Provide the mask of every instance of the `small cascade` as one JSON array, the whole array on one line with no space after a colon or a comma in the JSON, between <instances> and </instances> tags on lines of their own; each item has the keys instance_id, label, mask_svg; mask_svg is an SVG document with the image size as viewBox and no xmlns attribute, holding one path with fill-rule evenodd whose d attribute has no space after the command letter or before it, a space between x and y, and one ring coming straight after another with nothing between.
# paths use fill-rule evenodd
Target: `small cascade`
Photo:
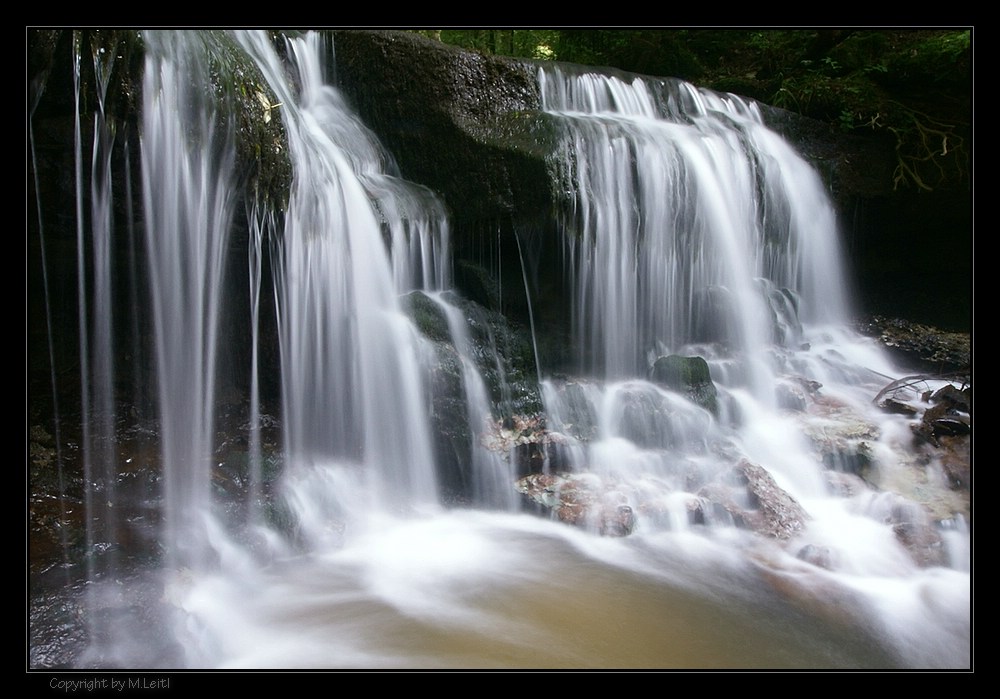
<instances>
[{"instance_id":1,"label":"small cascade","mask_svg":"<svg viewBox=\"0 0 1000 699\"><path fill-rule=\"evenodd\" d=\"M272 245L281 355L286 470L339 468L358 470L368 508L396 511L437 505L437 489L433 450L425 414L426 399L416 332L400 306L398 284L443 284L447 275L436 257L448 240L435 237L421 197L427 197L386 172L391 161L368 131L346 110L338 93L324 79L326 59L317 34L287 42L297 81L294 90L267 37L259 32L238 37L256 59L277 99L288 138L293 171L292 191L281 229ZM391 257L382 239L386 228L401 261Z\"/></svg>"},{"instance_id":2,"label":"small cascade","mask_svg":"<svg viewBox=\"0 0 1000 699\"><path fill-rule=\"evenodd\" d=\"M104 491L101 496L106 512L100 518L103 522L101 539L108 542L119 542L117 502L118 459L115 448L115 421L116 409L114 393L115 375L112 363L114 355L113 304L114 285L112 264L115 233L111 216L114 194L112 186L112 155L116 138L116 124L108 114L106 103L109 83L116 56L114 51L99 45L91 51L98 99L93 134L90 201L91 206L90 225L92 252L92 350L93 414L96 419L94 459L102 466L99 477L104 482ZM113 544L109 550L108 565L110 571L118 570L116 553Z\"/></svg>"},{"instance_id":3,"label":"small cascade","mask_svg":"<svg viewBox=\"0 0 1000 699\"><path fill-rule=\"evenodd\" d=\"M574 323L582 370L615 379L644 374L655 357L698 343L716 342L743 356L747 379L758 397L767 394L771 379L761 349L771 345L788 305L801 303L800 317L811 321L845 321L847 309L833 213L816 175L783 141L764 127L754 106L737 98L698 90L685 83L633 81L593 74L571 76L554 67L539 74L544 109L560 118L566 129L563 177L574 198L568 205L564 224L575 293Z\"/></svg>"},{"instance_id":4,"label":"small cascade","mask_svg":"<svg viewBox=\"0 0 1000 699\"><path fill-rule=\"evenodd\" d=\"M255 205L248 213L248 220L251 228L248 249L248 263L250 286L251 330L251 351L250 410L248 429L248 451L250 484L249 503L249 520L262 525L263 509L263 458L261 442L261 422L259 361L260 343L260 312L263 258L265 251L265 241L273 237L276 226L274 212L261 212Z\"/></svg>"},{"instance_id":5,"label":"small cascade","mask_svg":"<svg viewBox=\"0 0 1000 699\"><path fill-rule=\"evenodd\" d=\"M81 426L82 440L81 449L85 484L94 482L92 455L90 398L91 392L89 331L88 326L88 295L86 291L86 255L84 217L82 134L80 111L81 52L78 34L74 34L73 61L74 93L76 108L74 131L77 239L77 253L78 323L81 370L80 374L81 390ZM86 546L88 551L94 551L94 500L92 488L87 488L85 499L87 517L86 532ZM94 557L88 557L88 580L96 579ZM89 602L92 611L94 604L92 598Z\"/></svg>"},{"instance_id":6,"label":"small cascade","mask_svg":"<svg viewBox=\"0 0 1000 699\"><path fill-rule=\"evenodd\" d=\"M538 364L538 356L539 356L535 323L534 312L531 297L530 287L520 236L515 235L515 240L517 247L523 282L524 282L525 294L528 310L533 355L535 363L537 381L541 386L542 378Z\"/></svg>"},{"instance_id":7,"label":"small cascade","mask_svg":"<svg viewBox=\"0 0 1000 699\"><path fill-rule=\"evenodd\" d=\"M209 34L153 31L145 35L147 49L143 95L142 171L143 204L154 326L164 491L165 550L174 567L200 569L208 564L210 553L205 518L211 517L211 472L215 438L215 382L217 373L219 320L224 302L224 261L236 205L232 122L218 118L218 105L197 86L210 83L212 38Z\"/></svg>"},{"instance_id":8,"label":"small cascade","mask_svg":"<svg viewBox=\"0 0 1000 699\"><path fill-rule=\"evenodd\" d=\"M780 378L797 372L810 377L818 355L801 350L809 344L803 328L846 323L849 312L835 218L817 176L785 142L765 127L755 106L736 97L698 89L679 81L632 80L596 74L569 75L556 66L538 73L544 108L564 125L563 176L573 200L566 202L564 229L574 293L574 328L581 372L610 382L587 411L594 415L593 439L626 439L640 448L671 449L670 460L676 463L678 451L711 463L708 432L737 429L732 436L715 435L713 439L734 440L741 430L754 430L752 416L770 415L778 409ZM694 396L696 412L677 403L676 390L660 362L672 356L705 359L709 373L701 383L710 394ZM796 427L760 423L758 444L796 442ZM580 406L548 404L549 413L581 412ZM550 401L580 393L548 388ZM808 492L822 490L814 477Z\"/></svg>"},{"instance_id":9,"label":"small cascade","mask_svg":"<svg viewBox=\"0 0 1000 699\"><path fill-rule=\"evenodd\" d=\"M876 409L871 400L898 370L873 343L846 330L851 311L848 278L841 259L836 218L817 175L781 138L766 128L754 104L678 82L570 72L548 66L538 73L544 107L563 127L564 232L574 305L573 326L580 376L543 381L550 440L557 441L563 475L526 484L527 492L562 518L607 532L668 531L740 538L749 530L772 539L791 555L849 576L884 576L905 587L923 577L912 569L914 558L951 566L969 552L938 533L917 505L897 495L883 499L863 483L876 463L883 482L906 477L912 441L904 420ZM878 586L839 580L878 599ZM581 489L588 499L587 521L578 514ZM923 533L900 537L903 526ZM935 552L921 550L920 535Z\"/></svg>"},{"instance_id":10,"label":"small cascade","mask_svg":"<svg viewBox=\"0 0 1000 699\"><path fill-rule=\"evenodd\" d=\"M511 485L516 479L507 449L487 448L489 436L495 431L496 418L491 407L492 401L478 364L476 356L477 351L469 334L468 321L459 307L451 304L444 295L434 294L433 298L446 317L450 336L461 363L462 386L466 404L466 416L470 439L469 452L471 456L472 494L476 505L511 511L515 509L515 492ZM490 342L486 352L495 363L498 354L495 342ZM498 374L501 385L507 387L501 371L498 366Z\"/></svg>"},{"instance_id":11,"label":"small cascade","mask_svg":"<svg viewBox=\"0 0 1000 699\"><path fill-rule=\"evenodd\" d=\"M67 522L66 486L61 429L61 414L58 397L55 354L55 343L48 263L47 259L44 211L39 187L36 145L34 130L34 115L45 88L49 70L45 70L37 82L32 82L28 118L28 141L34 180L36 215L38 219L39 254L40 258L44 304L47 354L49 365L48 381L52 395L52 418L59 506L59 523ZM69 583L69 544L66 527L60 526L60 536L61 564L64 569L65 581Z\"/></svg>"},{"instance_id":12,"label":"small cascade","mask_svg":"<svg viewBox=\"0 0 1000 699\"><path fill-rule=\"evenodd\" d=\"M78 32L74 32L74 83L76 104L81 100L81 61L87 58L92 61L96 96L89 174L90 196L84 195L84 129L78 108L75 129L75 163L77 190L77 258L82 426L82 457L85 484L86 539L88 580L113 580L118 573L118 549L120 538L117 509L118 458L115 447L116 405L114 395L114 321L112 256L114 233L111 217L113 201L111 159L116 137L116 125L106 110L109 82L116 55L96 42L90 56L84 56ZM118 603L113 587L95 588L88 592L89 621L95 649L105 645L115 632L113 614L107 612Z\"/></svg>"}]
</instances>

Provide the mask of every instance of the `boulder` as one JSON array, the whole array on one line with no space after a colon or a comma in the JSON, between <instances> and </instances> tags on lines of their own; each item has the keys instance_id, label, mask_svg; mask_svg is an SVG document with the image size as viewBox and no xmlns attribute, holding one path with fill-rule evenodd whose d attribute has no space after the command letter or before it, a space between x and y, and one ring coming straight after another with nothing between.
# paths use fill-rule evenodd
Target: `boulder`
<instances>
[{"instance_id":1,"label":"boulder","mask_svg":"<svg viewBox=\"0 0 1000 699\"><path fill-rule=\"evenodd\" d=\"M631 534L636 526L636 515L627 495L616 487L591 474L532 474L517 480L516 488L537 511L549 513L560 522L584 528L603 536L619 537Z\"/></svg>"},{"instance_id":2,"label":"boulder","mask_svg":"<svg viewBox=\"0 0 1000 699\"><path fill-rule=\"evenodd\" d=\"M650 380L669 389L682 393L692 401L714 414L718 415L718 394L711 377L710 369L706 360L699 356L686 357L678 355L666 355L656 359L650 371Z\"/></svg>"},{"instance_id":3,"label":"boulder","mask_svg":"<svg viewBox=\"0 0 1000 699\"><path fill-rule=\"evenodd\" d=\"M748 529L767 537L784 541L795 537L804 530L809 517L799 503L779 486L765 469L744 459L721 478L699 490L699 496L717 510L726 511L737 527Z\"/></svg>"}]
</instances>

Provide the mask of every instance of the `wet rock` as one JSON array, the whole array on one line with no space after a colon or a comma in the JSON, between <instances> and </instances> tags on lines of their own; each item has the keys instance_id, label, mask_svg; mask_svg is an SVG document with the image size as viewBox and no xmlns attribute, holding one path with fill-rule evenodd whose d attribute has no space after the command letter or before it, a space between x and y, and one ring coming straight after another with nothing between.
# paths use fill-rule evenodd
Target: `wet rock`
<instances>
[{"instance_id":1,"label":"wet rock","mask_svg":"<svg viewBox=\"0 0 1000 699\"><path fill-rule=\"evenodd\" d=\"M805 428L805 435L810 439L821 462L830 470L853 474L867 481L871 480L873 470L876 466L871 445L879 440L880 429L844 406L824 406L823 413L827 420L810 422Z\"/></svg>"},{"instance_id":2,"label":"wet rock","mask_svg":"<svg viewBox=\"0 0 1000 699\"><path fill-rule=\"evenodd\" d=\"M890 526L896 539L910 555L916 564L922 567L946 565L946 553L938 526L939 519L932 516L927 503L923 503L896 493L886 492L872 493L863 511L866 516Z\"/></svg>"},{"instance_id":3,"label":"wet rock","mask_svg":"<svg viewBox=\"0 0 1000 699\"><path fill-rule=\"evenodd\" d=\"M538 384L536 361L530 333L526 328L500 313L486 308L479 304L447 292L442 297L462 312L468 326L470 347L469 351L486 386L495 414L510 415L538 413L542 407Z\"/></svg>"},{"instance_id":4,"label":"wet rock","mask_svg":"<svg viewBox=\"0 0 1000 699\"><path fill-rule=\"evenodd\" d=\"M656 390L650 390L649 384L641 385L637 384L634 389L622 389L617 395L621 418L617 426L620 436L645 449L669 449L675 446L678 441L671 424L672 412L663 394Z\"/></svg>"},{"instance_id":5,"label":"wet rock","mask_svg":"<svg viewBox=\"0 0 1000 699\"><path fill-rule=\"evenodd\" d=\"M863 492L870 490L870 486L862 479L854 474L828 470L825 473L826 479L831 492L836 495L847 498L853 497Z\"/></svg>"},{"instance_id":6,"label":"wet rock","mask_svg":"<svg viewBox=\"0 0 1000 699\"><path fill-rule=\"evenodd\" d=\"M560 429L575 439L586 442L594 438L598 431L598 417L595 411L593 402L588 395L588 385L575 381L569 381L556 385L556 391L561 410L562 425Z\"/></svg>"},{"instance_id":7,"label":"wet rock","mask_svg":"<svg viewBox=\"0 0 1000 699\"><path fill-rule=\"evenodd\" d=\"M922 468L941 473L947 487L967 498L971 476L971 388L966 377L953 378L935 390L932 385L941 381L941 376L913 375L896 380L882 389L873 401L885 410L901 414L914 419L910 424L918 465ZM939 507L936 502L929 509L939 519L951 516L951 512L938 512ZM959 508L963 513L972 514L966 503Z\"/></svg>"},{"instance_id":8,"label":"wet rock","mask_svg":"<svg viewBox=\"0 0 1000 699\"><path fill-rule=\"evenodd\" d=\"M53 437L48 433L40 425L33 425L30 430L29 453L31 463L40 468L45 468L55 464L56 460L57 454Z\"/></svg>"},{"instance_id":9,"label":"wet rock","mask_svg":"<svg viewBox=\"0 0 1000 699\"><path fill-rule=\"evenodd\" d=\"M42 446L49 447L53 447L55 443L53 436L40 425L35 424L30 427L29 434L30 442L36 443Z\"/></svg>"},{"instance_id":10,"label":"wet rock","mask_svg":"<svg viewBox=\"0 0 1000 699\"><path fill-rule=\"evenodd\" d=\"M792 375L781 377L776 384L776 398L781 409L797 412L805 412L810 405L821 398L820 389L823 387L821 383L804 377Z\"/></svg>"},{"instance_id":11,"label":"wet rock","mask_svg":"<svg viewBox=\"0 0 1000 699\"><path fill-rule=\"evenodd\" d=\"M472 437L462 379L462 362L453 346L447 342L433 343L436 360L430 372L431 402L430 421L435 442L435 451L438 461L438 477L446 499L462 498L471 492Z\"/></svg>"},{"instance_id":12,"label":"wet rock","mask_svg":"<svg viewBox=\"0 0 1000 699\"><path fill-rule=\"evenodd\" d=\"M692 338L695 342L718 343L727 344L735 340L733 328L738 327L736 323L738 305L730 290L722 286L712 285L698 291L696 295L696 300L698 311L694 318L695 324L692 334Z\"/></svg>"},{"instance_id":13,"label":"wet rock","mask_svg":"<svg viewBox=\"0 0 1000 699\"><path fill-rule=\"evenodd\" d=\"M919 413L918 409L908 404L895 399L890 398L890 399L885 400L881 407L888 413L895 414L904 415L908 417L916 417Z\"/></svg>"},{"instance_id":14,"label":"wet rock","mask_svg":"<svg viewBox=\"0 0 1000 699\"><path fill-rule=\"evenodd\" d=\"M836 567L836 557L833 551L828 547L811 544L807 544L800 549L796 555L796 558L828 570L834 570Z\"/></svg>"},{"instance_id":15,"label":"wet rock","mask_svg":"<svg viewBox=\"0 0 1000 699\"><path fill-rule=\"evenodd\" d=\"M776 396L778 405L781 409L799 412L805 411L807 404L807 399L804 390L797 384L785 381L781 381L776 386Z\"/></svg>"},{"instance_id":16,"label":"wet rock","mask_svg":"<svg viewBox=\"0 0 1000 699\"><path fill-rule=\"evenodd\" d=\"M911 425L916 441L927 442L940 447L940 437L969 435L971 431L971 414L964 411L969 410L970 402L966 398L965 393L950 385L941 389L931 396L932 405L924 411L919 424Z\"/></svg>"},{"instance_id":17,"label":"wet rock","mask_svg":"<svg viewBox=\"0 0 1000 699\"><path fill-rule=\"evenodd\" d=\"M551 176L545 157L557 146L556 132L544 115L539 113L540 99L534 64L460 49L407 32L351 30L335 32L338 85L396 160L404 178L423 183L440 195L449 205L456 219L492 220L516 211L547 209L552 205Z\"/></svg>"},{"instance_id":18,"label":"wet rock","mask_svg":"<svg viewBox=\"0 0 1000 699\"><path fill-rule=\"evenodd\" d=\"M967 386L963 389L960 389L953 384L947 384L932 394L930 402L937 404L945 404L951 409L971 414L971 386Z\"/></svg>"},{"instance_id":19,"label":"wet rock","mask_svg":"<svg viewBox=\"0 0 1000 699\"><path fill-rule=\"evenodd\" d=\"M883 499L883 505L887 510L882 519L890 525L897 539L907 550L919 566L926 567L946 564L946 554L937 524L929 515L925 507L913 501L898 495L886 495Z\"/></svg>"},{"instance_id":20,"label":"wet rock","mask_svg":"<svg viewBox=\"0 0 1000 699\"><path fill-rule=\"evenodd\" d=\"M440 342L451 342L451 336L446 315L440 305L421 291L413 291L401 297L401 304L404 310L413 321L419 331L430 340Z\"/></svg>"},{"instance_id":21,"label":"wet rock","mask_svg":"<svg viewBox=\"0 0 1000 699\"><path fill-rule=\"evenodd\" d=\"M897 539L910 553L918 564L924 567L944 565L946 561L945 553L940 535L933 524L929 522L923 509L914 503L904 503L893 508L891 518L893 531Z\"/></svg>"},{"instance_id":22,"label":"wet rock","mask_svg":"<svg viewBox=\"0 0 1000 699\"><path fill-rule=\"evenodd\" d=\"M501 310L501 301L497 281L491 277L489 272L479 264L475 264L466 260L456 260L454 266L454 275L456 285L464 297L489 309L497 311Z\"/></svg>"},{"instance_id":23,"label":"wet rock","mask_svg":"<svg viewBox=\"0 0 1000 699\"><path fill-rule=\"evenodd\" d=\"M560 522L584 528L603 536L620 537L629 535L634 531L637 519L635 510L629 502L628 496L612 484L608 484L591 474L532 474L517 480L516 489L532 503L538 506L539 512L548 513Z\"/></svg>"},{"instance_id":24,"label":"wet rock","mask_svg":"<svg viewBox=\"0 0 1000 699\"><path fill-rule=\"evenodd\" d=\"M427 377L431 395L430 419L434 437L440 486L445 499L452 502L466 501L473 496L473 442L479 436L484 446L517 461L521 475L540 469L534 462L544 463L548 441L521 432L544 434L544 422L527 424L526 411L536 415L541 406L534 357L530 340L525 330L498 313L449 292L442 294L441 300L461 313L468 325L467 345L460 354L451 335L448 316L442 303L419 290L402 296L402 306L434 353ZM472 424L465 392L465 373L473 365L487 389L488 409L513 426L517 423L518 435L503 425ZM540 449L521 447L536 441L543 442Z\"/></svg>"},{"instance_id":25,"label":"wet rock","mask_svg":"<svg viewBox=\"0 0 1000 699\"><path fill-rule=\"evenodd\" d=\"M685 357L678 355L665 355L656 359L650 371L650 380L667 388L683 393L691 400L714 414L718 414L718 394L711 377L710 369L706 360L699 356Z\"/></svg>"},{"instance_id":26,"label":"wet rock","mask_svg":"<svg viewBox=\"0 0 1000 699\"><path fill-rule=\"evenodd\" d=\"M882 316L873 316L858 324L858 329L864 334L876 338L894 354L908 365L929 373L939 373L969 371L971 364L971 334L942 331L933 327L896 318L889 318Z\"/></svg>"},{"instance_id":27,"label":"wet rock","mask_svg":"<svg viewBox=\"0 0 1000 699\"><path fill-rule=\"evenodd\" d=\"M613 507L603 509L601 513L601 518L599 526L600 533L605 536L620 537L626 536L632 533L636 524L636 519L635 514L631 506L623 503Z\"/></svg>"},{"instance_id":28,"label":"wet rock","mask_svg":"<svg viewBox=\"0 0 1000 699\"><path fill-rule=\"evenodd\" d=\"M718 514L725 512L730 518L735 526L753 531L764 536L780 540L787 540L799 534L805 527L808 515L795 499L779 487L767 471L763 468L746 460L742 460L721 478L701 488L697 493L711 508L711 519L718 519Z\"/></svg>"},{"instance_id":29,"label":"wet rock","mask_svg":"<svg viewBox=\"0 0 1000 699\"><path fill-rule=\"evenodd\" d=\"M968 436L958 437L943 436L939 440L939 448L936 453L949 487L953 490L968 493L971 485L971 444ZM971 522L971 512L967 515Z\"/></svg>"},{"instance_id":30,"label":"wet rock","mask_svg":"<svg viewBox=\"0 0 1000 699\"><path fill-rule=\"evenodd\" d=\"M501 454L513 464L516 477L521 478L534 474L557 472L568 466L567 448L573 440L560 433L550 431L546 428L544 416L539 414L533 415L514 415L503 418L488 426L480 437L480 444L485 448L495 453Z\"/></svg>"},{"instance_id":31,"label":"wet rock","mask_svg":"<svg viewBox=\"0 0 1000 699\"><path fill-rule=\"evenodd\" d=\"M938 418L933 421L933 432L936 437L966 435L971 433L971 423L968 417L957 415L945 415Z\"/></svg>"},{"instance_id":32,"label":"wet rock","mask_svg":"<svg viewBox=\"0 0 1000 699\"><path fill-rule=\"evenodd\" d=\"M546 462L548 457L545 446L542 442L536 441L517 443L513 448L510 457L515 467L515 476L520 477L534 473L544 472Z\"/></svg>"},{"instance_id":33,"label":"wet rock","mask_svg":"<svg viewBox=\"0 0 1000 699\"><path fill-rule=\"evenodd\" d=\"M798 316L800 299L797 293L787 288L777 287L769 280L761 278L757 280L758 287L770 316L770 320L772 341L781 346L792 346L802 339L802 326Z\"/></svg>"}]
</instances>

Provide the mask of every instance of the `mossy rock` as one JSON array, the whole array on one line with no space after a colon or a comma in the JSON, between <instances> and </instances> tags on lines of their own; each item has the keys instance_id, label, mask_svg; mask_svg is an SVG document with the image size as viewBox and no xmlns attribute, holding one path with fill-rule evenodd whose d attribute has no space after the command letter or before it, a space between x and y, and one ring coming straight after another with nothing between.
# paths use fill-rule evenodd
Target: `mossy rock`
<instances>
[{"instance_id":1,"label":"mossy rock","mask_svg":"<svg viewBox=\"0 0 1000 699\"><path fill-rule=\"evenodd\" d=\"M411 319L419 331L428 339L433 341L450 343L452 339L446 315L440 305L421 291L413 291L403 296L401 300L403 309Z\"/></svg>"},{"instance_id":2,"label":"mossy rock","mask_svg":"<svg viewBox=\"0 0 1000 699\"><path fill-rule=\"evenodd\" d=\"M714 414L718 414L717 392L711 377L710 369L706 360L699 356L687 357L676 355L666 355L658 358L654 363L650 373L651 381L684 394L691 400Z\"/></svg>"}]
</instances>

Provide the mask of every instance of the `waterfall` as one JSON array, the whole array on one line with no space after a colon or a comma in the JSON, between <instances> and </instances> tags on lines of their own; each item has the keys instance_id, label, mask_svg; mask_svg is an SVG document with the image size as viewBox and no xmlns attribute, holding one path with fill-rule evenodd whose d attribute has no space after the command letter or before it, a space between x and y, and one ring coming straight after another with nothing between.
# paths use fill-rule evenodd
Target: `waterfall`
<instances>
[{"instance_id":1,"label":"waterfall","mask_svg":"<svg viewBox=\"0 0 1000 699\"><path fill-rule=\"evenodd\" d=\"M472 487L473 498L478 506L500 508L507 511L516 510L515 492L511 486L515 478L510 462L503 450L490 450L483 445L484 435L489 434L495 420L488 390L475 357L476 353L468 328L468 321L459 307L449 302L449 298L442 294L435 294L431 297L439 306L446 318L450 336L459 360L470 442L468 451L471 455ZM491 344L489 355L495 357L497 353L495 342Z\"/></svg>"},{"instance_id":2,"label":"waterfall","mask_svg":"<svg viewBox=\"0 0 1000 699\"><path fill-rule=\"evenodd\" d=\"M211 36L166 31L147 33L142 142L143 205L155 329L164 490L166 551L176 566L202 568L208 555L204 519L212 513L210 479L214 444L216 363L219 316L222 311L224 259L236 204L232 122L217 118L218 107L200 87L209 83Z\"/></svg>"},{"instance_id":3,"label":"waterfall","mask_svg":"<svg viewBox=\"0 0 1000 699\"><path fill-rule=\"evenodd\" d=\"M59 510L59 521L65 521L67 509L66 487L61 430L61 417L58 398L55 353L55 338L53 330L53 313L50 295L49 266L47 261L42 200L39 188L36 145L34 131L34 112L43 93L48 70L44 70L37 83L32 82L28 120L31 161L34 177L36 215L38 219L38 230L46 335L46 348L49 365L49 375L48 380L52 395L53 428L55 443L55 456L57 475ZM66 531L63 527L60 532L60 546L62 553L62 564L66 572L66 581L69 582L69 543ZM75 94L79 85L75 83Z\"/></svg>"},{"instance_id":4,"label":"waterfall","mask_svg":"<svg viewBox=\"0 0 1000 699\"><path fill-rule=\"evenodd\" d=\"M264 213L255 207L258 203L256 199L248 215L251 230L248 259L250 286L251 328L251 344L252 348L251 367L249 436L248 450L251 490L249 498L251 506L250 519L262 524L263 480L263 458L261 442L261 424L259 360L260 346L260 311L264 241L272 235L276 225L274 212Z\"/></svg>"},{"instance_id":5,"label":"waterfall","mask_svg":"<svg viewBox=\"0 0 1000 699\"><path fill-rule=\"evenodd\" d=\"M863 477L869 449L884 482L908 479L909 437L900 421L873 408L871 399L897 370L877 347L846 329L851 316L849 282L840 251L836 216L818 177L787 143L764 125L756 105L680 82L588 73L572 74L554 66L538 71L544 109L562 125L561 190L567 193L562 220L574 307L572 321L580 377L544 380L546 413L573 475L547 487L556 492L583 489L595 502L587 524L601 531L617 522L648 531L714 531L716 536L735 535L768 508L758 492L731 486L760 477L791 498L768 514L786 523L801 506L802 532L771 532L802 560L835 551L839 563L822 563L857 576L856 589L877 598L883 591L859 580L886 575L903 589L921 578L882 523L893 522L899 532L905 502L891 497L893 516L867 497L845 495L842 476ZM688 370L704 359L710 376L696 386L670 384L666 367L682 364ZM944 537L937 543L963 558L968 550L951 548ZM574 516L566 500L556 506ZM883 613L885 599L871 603Z\"/></svg>"},{"instance_id":6,"label":"waterfall","mask_svg":"<svg viewBox=\"0 0 1000 699\"><path fill-rule=\"evenodd\" d=\"M496 259L520 260L530 333L518 352L536 357L526 376L512 376L498 314L467 299L453 286L450 206L424 185L406 180L389 153L332 82L332 46L322 32L145 30L140 145L142 264L150 307L136 309L132 331L148 313L155 367L134 367L132 378L156 378L156 459L135 469L155 475L145 487L130 485L114 449L115 317L115 197L124 196L131 237L131 190L113 191L117 125L103 108L113 55L94 54L96 106L91 168L85 170L79 52L76 56L76 223L85 567L85 650L62 663L84 668L227 669L956 668L971 662L970 528L946 496L931 505L944 523L932 521L923 494L944 492L937 461L916 462L908 418L878 411L871 398L901 372L874 343L847 330L853 307L835 213L814 169L765 124L756 103L674 81L543 67L537 72L542 111L560 135L554 191L565 193L556 215L571 311L573 363L554 369L538 363L549 294L534 293L527 269L546 253L496 233ZM279 125L291 170L287 199L276 202L249 186L239 168L245 98L258 98L273 129ZM146 536L144 556L97 557L104 543ZM225 333L227 322L247 331L245 354ZM229 372L246 395L220 396ZM231 409L244 427L221 425Z\"/></svg>"},{"instance_id":7,"label":"waterfall","mask_svg":"<svg viewBox=\"0 0 1000 699\"><path fill-rule=\"evenodd\" d=\"M551 401L579 399L584 393L548 390L550 414L587 411L595 415L598 437L672 449L657 456L643 455L640 462L676 461L679 446L690 443L695 453L704 450L712 423L754 431L754 417L776 413L779 382L815 372L828 360L808 351L804 328L841 327L850 319L846 274L842 264L835 214L817 175L784 141L764 125L756 105L679 81L654 81L588 73L572 75L555 66L538 72L543 108L564 126L562 176L569 195L562 224L572 280L574 337L581 372L613 383L590 408L561 406ZM659 356L704 357L723 393L711 421L671 393L646 383ZM760 426L755 443L807 446L795 436L798 429L778 422ZM811 495L824 491L817 472L791 466L778 479L793 478ZM877 371L891 372L887 361L872 351L869 379L880 380Z\"/></svg>"},{"instance_id":8,"label":"waterfall","mask_svg":"<svg viewBox=\"0 0 1000 699\"><path fill-rule=\"evenodd\" d=\"M775 301L800 303L803 320L842 322L848 317L834 214L816 174L782 140L764 126L756 107L734 96L724 96L680 82L651 82L592 74L573 76L548 68L539 75L544 110L561 117L567 131L562 176L574 197L567 209L566 229L575 291L574 323L578 346L594 355L581 358L582 368L609 377L641 376L654 356L705 341L721 341L748 358L750 379L758 393L766 390L767 378L756 349L769 345L784 314ZM787 333L786 344L798 340L794 333Z\"/></svg>"},{"instance_id":9,"label":"waterfall","mask_svg":"<svg viewBox=\"0 0 1000 699\"><path fill-rule=\"evenodd\" d=\"M97 103L94 118L89 200L83 196L83 135L79 112L75 125L75 153L77 213L77 270L81 372L82 438L84 477L87 483L101 483L103 487L86 489L86 541L91 550L107 552L104 556L91 556L87 563L89 579L113 576L117 571L115 542L121 537L117 527L116 494L118 462L114 447L115 421L113 350L113 283L111 266L114 235L111 217L113 195L111 181L111 155L115 139L115 123L108 116L105 105L114 53L95 46L90 57L93 62ZM108 624L97 611L103 604L95 591L87 594L96 646L108 635ZM82 54L78 34L74 33L74 97L78 104L81 97L80 79ZM84 213L87 200L91 203L88 240Z\"/></svg>"},{"instance_id":10,"label":"waterfall","mask_svg":"<svg viewBox=\"0 0 1000 699\"><path fill-rule=\"evenodd\" d=\"M285 458L290 468L356 464L363 467L363 477L373 497L369 507L418 507L436 504L437 491L433 452L424 408L426 404L415 331L400 307L398 283L443 283L444 272L434 262L434 242L427 220L406 215L425 211L403 183L383 172L388 158L371 135L345 108L339 95L324 79L325 58L318 35L288 41L299 90L293 91L266 37L257 33L242 39L257 58L276 95L288 139L293 171L292 189L281 232L274 244L276 284L284 395ZM383 241L383 220L395 238L413 239L419 265L403 259L396 270Z\"/></svg>"}]
</instances>

